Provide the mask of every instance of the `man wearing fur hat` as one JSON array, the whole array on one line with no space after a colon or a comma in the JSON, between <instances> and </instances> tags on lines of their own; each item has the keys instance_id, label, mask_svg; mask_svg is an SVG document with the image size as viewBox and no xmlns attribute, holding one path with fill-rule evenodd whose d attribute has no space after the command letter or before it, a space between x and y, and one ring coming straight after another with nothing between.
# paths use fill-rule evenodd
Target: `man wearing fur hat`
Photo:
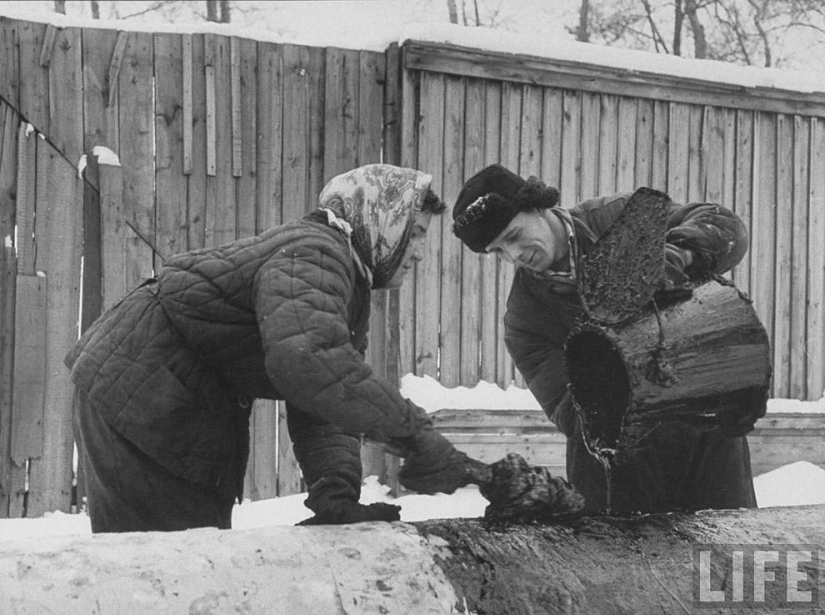
<instances>
[{"instance_id":1,"label":"man wearing fur hat","mask_svg":"<svg viewBox=\"0 0 825 615\"><path fill-rule=\"evenodd\" d=\"M488 166L469 179L461 190L453 211L455 235L474 252L497 254L517 267L504 318L506 346L520 372L551 421L567 436L567 477L586 499L586 512L602 512L608 508L604 467L587 452L568 389L564 361L564 341L584 313L577 291L577 276L582 259L610 227L630 199L631 193L593 198L568 209L559 206L559 192L533 177L526 180L499 165ZM628 463L612 470L610 510L617 513L756 507L747 441L739 429L704 430L685 424L671 424L653 431L648 447ZM716 204L702 203L678 204L670 202L665 241L665 277L662 290L669 293L689 293L693 282L732 269L747 251L747 231L741 220L731 211Z\"/></svg>"}]
</instances>

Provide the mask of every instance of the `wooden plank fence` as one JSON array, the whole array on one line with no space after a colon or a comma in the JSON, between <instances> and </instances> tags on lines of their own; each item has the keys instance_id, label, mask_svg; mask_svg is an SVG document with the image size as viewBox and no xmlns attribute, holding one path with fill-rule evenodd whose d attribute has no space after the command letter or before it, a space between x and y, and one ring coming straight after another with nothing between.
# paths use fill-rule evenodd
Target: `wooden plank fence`
<instances>
[{"instance_id":1,"label":"wooden plank fence","mask_svg":"<svg viewBox=\"0 0 825 615\"><path fill-rule=\"evenodd\" d=\"M434 188L451 204L465 179L487 164L500 162L524 175L535 174L560 188L563 204L644 184L669 191L674 198L719 200L736 210L750 226L752 250L731 276L752 298L772 336L776 371L774 396L818 400L825 387L825 253L825 95L740 87L412 41L377 52L278 44L210 33L157 33L71 28L0 18L0 234L4 239L0 273L0 518L71 507L71 390L61 359L78 332L171 254L250 235L308 212L328 178L358 165L382 161L416 167L434 175ZM446 386L472 386L480 380L524 385L504 347L502 319L514 269L492 257L469 253L452 236L449 215L428 234L428 254L400 290L374 293L369 360L378 374L394 380L404 373L433 376ZM252 450L246 492L253 499L293 493L302 488L278 403L258 400L252 416ZM391 482L398 460L364 448L366 470ZM97 164L101 146L116 154L120 165ZM84 153L88 162L81 181L76 170Z\"/></svg>"}]
</instances>

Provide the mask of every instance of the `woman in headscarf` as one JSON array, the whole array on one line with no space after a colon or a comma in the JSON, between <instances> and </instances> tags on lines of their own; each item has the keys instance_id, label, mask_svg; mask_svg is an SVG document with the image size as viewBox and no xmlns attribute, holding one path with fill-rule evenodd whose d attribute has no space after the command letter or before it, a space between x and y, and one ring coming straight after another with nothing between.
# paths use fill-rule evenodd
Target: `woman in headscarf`
<instances>
[{"instance_id":1,"label":"woman in headscarf","mask_svg":"<svg viewBox=\"0 0 825 615\"><path fill-rule=\"evenodd\" d=\"M145 282L92 324L67 357L77 395L75 427L93 532L175 530L204 526L230 528L234 499L240 500L249 449L249 414L254 398L285 399L289 434L309 492L305 505L316 514L307 523L347 523L371 520L398 520L400 508L387 504L360 505L360 434L386 444L406 457L400 480L408 488L426 493L451 492L463 484L467 458L438 433L426 413L377 376L365 362L371 288L399 287L404 275L421 256L421 244L431 219L446 207L430 189L431 175L388 165L367 165L335 177L323 189L317 211L254 237L178 255L168 260L157 276Z\"/></svg>"}]
</instances>

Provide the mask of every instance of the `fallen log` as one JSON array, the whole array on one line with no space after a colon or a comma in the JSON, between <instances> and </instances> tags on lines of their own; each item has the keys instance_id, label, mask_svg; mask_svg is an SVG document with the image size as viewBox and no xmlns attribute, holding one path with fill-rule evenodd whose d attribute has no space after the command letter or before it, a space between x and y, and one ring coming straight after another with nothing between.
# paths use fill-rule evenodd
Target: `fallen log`
<instances>
[{"instance_id":1,"label":"fallen log","mask_svg":"<svg viewBox=\"0 0 825 615\"><path fill-rule=\"evenodd\" d=\"M485 615L594 614L730 613L730 607L748 607L748 614L821 612L818 581L825 578L821 549L825 543L825 505L740 511L711 511L688 515L672 514L622 518L612 517L582 518L555 525L489 525L478 519L442 520L417 523L373 523L349 526L285 527L229 531L205 529L171 533L140 533L16 540L0 544L0 613L6 615L183 613L193 615L245 614L419 614L474 613ZM762 575L751 573L763 561ZM778 557L755 555L759 549ZM716 599L700 603L700 597Z\"/></svg>"}]
</instances>

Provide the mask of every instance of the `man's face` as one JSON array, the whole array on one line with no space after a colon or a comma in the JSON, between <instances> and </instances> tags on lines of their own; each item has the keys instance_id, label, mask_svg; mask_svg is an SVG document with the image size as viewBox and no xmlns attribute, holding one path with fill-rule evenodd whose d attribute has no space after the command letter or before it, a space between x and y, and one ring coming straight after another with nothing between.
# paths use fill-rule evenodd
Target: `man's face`
<instances>
[{"instance_id":1,"label":"man's face","mask_svg":"<svg viewBox=\"0 0 825 615\"><path fill-rule=\"evenodd\" d=\"M553 264L568 255L569 245L563 223L554 215L544 210L530 210L518 213L500 235L487 246L487 252L497 254L506 260L522 267L541 273L550 269Z\"/></svg>"}]
</instances>

